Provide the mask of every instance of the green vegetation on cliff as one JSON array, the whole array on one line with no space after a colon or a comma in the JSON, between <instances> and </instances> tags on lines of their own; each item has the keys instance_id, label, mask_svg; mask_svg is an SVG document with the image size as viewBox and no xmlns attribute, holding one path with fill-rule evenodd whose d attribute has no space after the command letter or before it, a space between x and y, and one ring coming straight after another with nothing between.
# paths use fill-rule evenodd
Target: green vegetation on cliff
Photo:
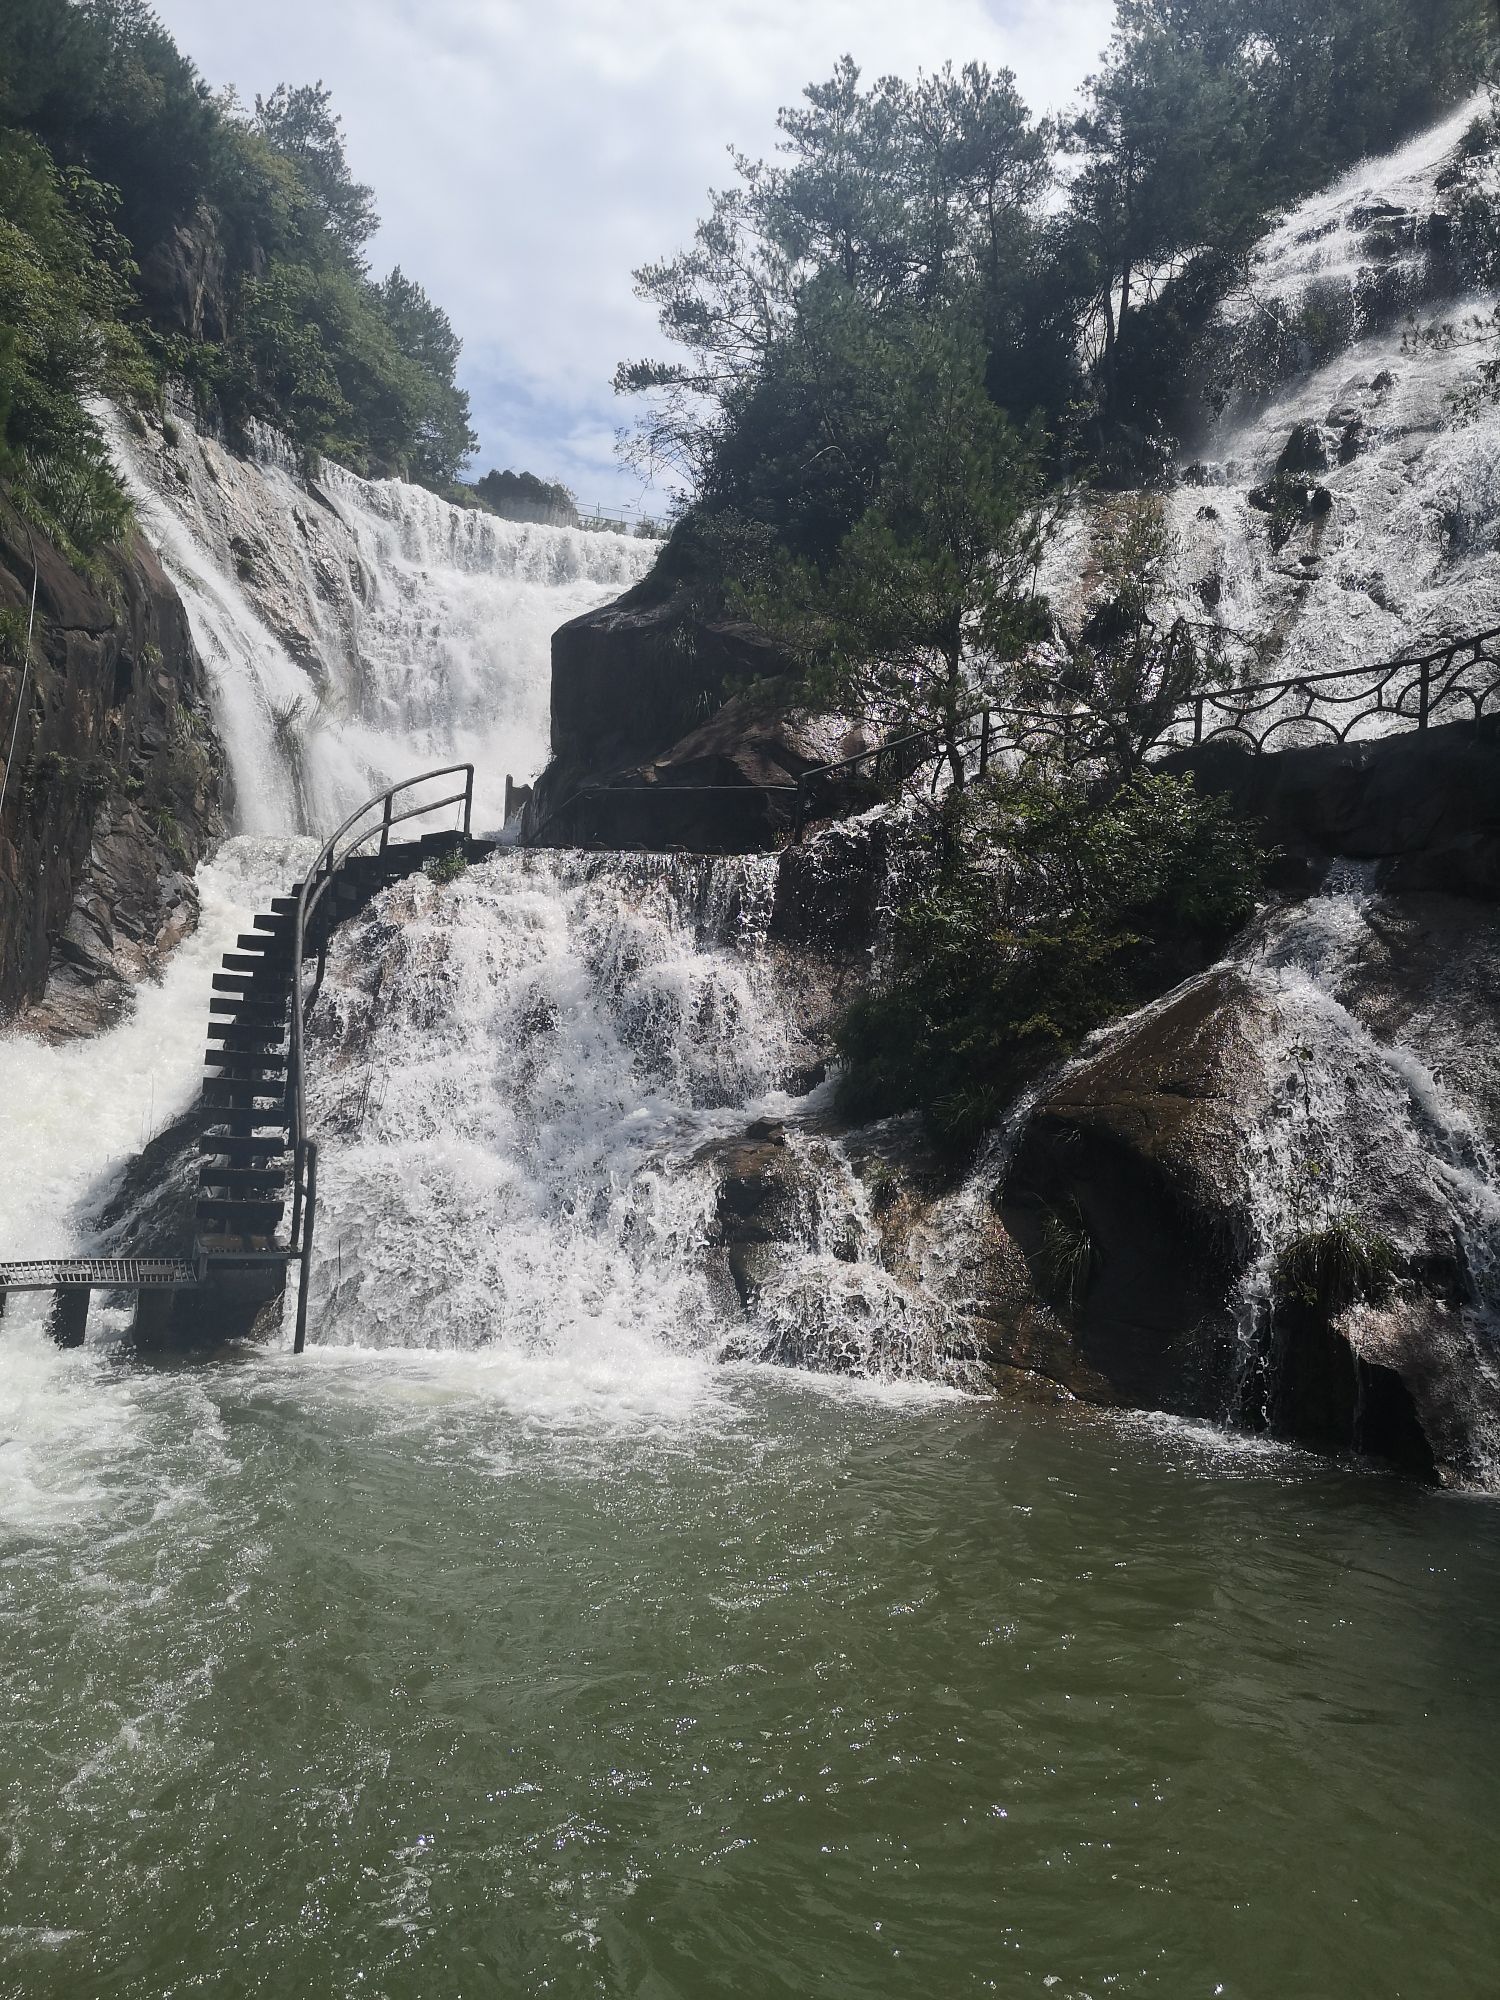
<instances>
[{"instance_id":1,"label":"green vegetation on cliff","mask_svg":"<svg viewBox=\"0 0 1500 2000\"><path fill-rule=\"evenodd\" d=\"M1190 778L1143 774L1101 794L1063 776L1035 772L953 794L919 822L896 915L893 964L883 984L853 1006L840 1028L841 1102L855 1116L877 1117L920 1107L939 1141L962 1149L993 1128L1020 1089L1049 1063L1074 1051L1088 1033L1207 960L1253 909L1264 863L1254 834L1223 800L1199 795Z\"/></svg>"},{"instance_id":2,"label":"green vegetation on cliff","mask_svg":"<svg viewBox=\"0 0 1500 2000\"><path fill-rule=\"evenodd\" d=\"M460 345L444 313L399 269L375 279L364 254L378 223L372 193L349 173L340 123L322 84L280 88L248 112L231 94L214 95L143 0L8 0L0 21L0 471L37 522L83 554L119 531L121 503L83 399L99 391L147 404L176 376L233 434L255 417L277 424L310 451L325 451L366 472L399 472L440 488L453 480L473 448L466 394L454 382Z\"/></svg>"},{"instance_id":3,"label":"green vegetation on cliff","mask_svg":"<svg viewBox=\"0 0 1500 2000\"><path fill-rule=\"evenodd\" d=\"M1386 151L1459 101L1483 77L1496 26L1491 0L1117 0L1115 34L1075 108L1059 120L1033 118L1009 74L976 64L918 79L864 81L851 59L780 116L781 146L771 161L742 160L686 250L636 274L673 351L619 368L616 388L641 399L635 455L685 475L693 501L660 562L654 586L694 616L726 604L771 631L800 668L809 698L886 734L933 729L946 744L954 784L919 840L888 977L843 1026L844 1099L862 1115L924 1107L939 1134L961 1145L989 1128L1022 1083L1112 1015L1203 960L1251 910L1262 867L1253 832L1182 780L1144 772L1144 753L1179 706L1227 678L1214 631L1168 609L1172 552L1156 490L1184 435L1222 407L1226 338L1215 320L1271 216L1365 155ZM1030 774L966 788L959 722L994 699L1066 716L1069 751ZM1066 630L1036 590L1042 544L1079 487L1097 490L1086 557L1091 606ZM1467 284L1500 277L1491 205L1446 238ZM1326 357L1316 326L1281 326L1271 312L1263 386L1275 386L1287 351Z\"/></svg>"},{"instance_id":4,"label":"green vegetation on cliff","mask_svg":"<svg viewBox=\"0 0 1500 2000\"><path fill-rule=\"evenodd\" d=\"M638 292L656 307L672 356L621 365L616 387L645 399L633 446L640 459L686 473L703 513L737 513L768 529L795 554L823 563L880 493L890 432L877 365L883 345L913 339L914 326L941 327L978 343L988 393L1016 425L1041 422L1054 471L1137 485L1158 469L1182 420L1193 346L1270 212L1434 118L1482 76L1494 28L1491 0L1118 0L1116 32L1077 109L1060 121L1032 118L1010 74L973 64L908 83L888 77L866 86L851 59L779 118L783 142L773 161L737 160L738 182L716 196L689 249L637 272Z\"/></svg>"}]
</instances>

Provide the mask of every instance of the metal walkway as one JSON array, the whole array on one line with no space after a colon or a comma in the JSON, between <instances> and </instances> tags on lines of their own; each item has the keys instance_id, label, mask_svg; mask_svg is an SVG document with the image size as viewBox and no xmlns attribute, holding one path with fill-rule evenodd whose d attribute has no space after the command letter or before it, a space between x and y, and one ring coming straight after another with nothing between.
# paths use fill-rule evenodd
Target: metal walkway
<instances>
[{"instance_id":1,"label":"metal walkway","mask_svg":"<svg viewBox=\"0 0 1500 2000\"><path fill-rule=\"evenodd\" d=\"M41 1292L88 1289L92 1290L123 1289L139 1291L173 1291L195 1286L201 1282L199 1266L181 1259L139 1257L135 1258L94 1258L0 1262L0 1292Z\"/></svg>"}]
</instances>

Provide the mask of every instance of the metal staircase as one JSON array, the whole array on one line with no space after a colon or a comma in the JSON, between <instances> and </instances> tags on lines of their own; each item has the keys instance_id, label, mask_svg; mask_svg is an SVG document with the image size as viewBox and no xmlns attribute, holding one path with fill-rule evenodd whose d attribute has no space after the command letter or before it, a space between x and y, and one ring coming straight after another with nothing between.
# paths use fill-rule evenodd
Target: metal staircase
<instances>
[{"instance_id":1,"label":"metal staircase","mask_svg":"<svg viewBox=\"0 0 1500 2000\"><path fill-rule=\"evenodd\" d=\"M192 1255L0 1263L0 1312L9 1291L55 1291L54 1333L64 1345L81 1343L92 1290L135 1292L138 1326L159 1332L181 1294L196 1294L205 1313L257 1310L282 1290L288 1263L302 1264L295 1349L305 1345L308 1300L307 1269L316 1217L317 1147L307 1133L304 1082L305 1021L322 981L329 942L339 923L358 912L384 887L446 856L480 860L496 845L472 835L473 765L443 767L394 785L365 802L328 840L305 878L256 917L213 977L200 1103L202 1112ZM460 826L392 842L392 829L457 806ZM420 796L433 783L462 775L463 787L436 799Z\"/></svg>"}]
</instances>

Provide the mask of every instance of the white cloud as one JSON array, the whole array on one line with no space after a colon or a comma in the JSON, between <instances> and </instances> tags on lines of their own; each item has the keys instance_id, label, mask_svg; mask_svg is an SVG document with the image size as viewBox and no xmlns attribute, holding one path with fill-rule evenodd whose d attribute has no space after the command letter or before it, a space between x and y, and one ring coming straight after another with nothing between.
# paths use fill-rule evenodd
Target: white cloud
<instances>
[{"instance_id":1,"label":"white cloud","mask_svg":"<svg viewBox=\"0 0 1500 2000\"><path fill-rule=\"evenodd\" d=\"M759 155L774 143L774 113L849 51L869 76L979 59L1016 69L1023 93L1038 110L1064 103L1096 60L1109 29L1113 0L719 0L281 0L156 0L163 20L213 84L234 82L247 100L281 82L326 81L345 120L353 169L375 186L384 225L374 251L378 264L400 263L444 305L467 342L462 376L473 397L483 465L511 463L569 481L586 501L622 498L635 484L614 465L609 441L621 416L608 385L616 361L657 348L653 317L631 294L631 270L686 243L708 187L729 179L728 144Z\"/></svg>"}]
</instances>

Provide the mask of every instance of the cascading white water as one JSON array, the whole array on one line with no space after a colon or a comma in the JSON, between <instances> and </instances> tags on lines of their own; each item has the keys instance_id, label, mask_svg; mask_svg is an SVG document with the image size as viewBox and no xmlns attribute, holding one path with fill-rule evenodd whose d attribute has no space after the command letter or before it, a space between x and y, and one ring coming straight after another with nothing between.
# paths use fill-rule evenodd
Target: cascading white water
<instances>
[{"instance_id":1,"label":"cascading white water","mask_svg":"<svg viewBox=\"0 0 1500 2000\"><path fill-rule=\"evenodd\" d=\"M1376 1028L1363 1015L1382 1012L1360 999L1379 990L1381 931L1398 918L1375 892L1369 866L1336 866L1320 896L1271 918L1247 967L1267 1009L1262 1107L1248 1116L1250 1222L1255 1253L1239 1287L1241 1389L1252 1403L1260 1398L1278 1254L1303 1234L1342 1225L1389 1240L1402 1266L1450 1260L1467 1299L1452 1314L1452 1339L1463 1346L1468 1393L1484 1382L1489 1410L1500 1406L1500 1170L1481 1102L1493 1089L1488 1051L1434 1047L1432 1010L1420 997L1406 998L1392 1020ZM1500 1482L1500 1433L1476 1396L1468 1429L1487 1485ZM1352 1317L1356 1352L1361 1314ZM1378 1332L1370 1353L1380 1359Z\"/></svg>"},{"instance_id":2,"label":"cascading white water","mask_svg":"<svg viewBox=\"0 0 1500 2000\"><path fill-rule=\"evenodd\" d=\"M942 1377L950 1317L933 1291L899 1284L883 1269L866 1192L837 1145L818 1129L825 1091L795 1094L804 1052L763 947L775 865L769 856L732 861L501 853L452 884L398 883L339 934L311 1029L309 1122L326 1139L314 1295L321 1342L485 1348L499 1373L522 1368L559 1398L662 1391L689 1358L774 1355L871 1376ZM719 1166L713 1150L759 1120L777 1121L795 1215L742 1315L718 1239Z\"/></svg>"},{"instance_id":3,"label":"cascading white water","mask_svg":"<svg viewBox=\"0 0 1500 2000\"><path fill-rule=\"evenodd\" d=\"M621 535L518 524L452 506L423 489L397 481L364 481L327 460L307 479L283 440L258 430L253 459L239 458L185 424L141 435L103 406L99 411L143 525L184 597L196 642L206 663L234 781L236 829L249 834L326 830L383 785L426 768L463 760L476 763L476 830L501 826L506 773L524 782L539 771L549 751L550 635L561 623L618 595L648 569L657 545Z\"/></svg>"},{"instance_id":4,"label":"cascading white water","mask_svg":"<svg viewBox=\"0 0 1500 2000\"><path fill-rule=\"evenodd\" d=\"M338 939L311 1043L309 1123L324 1141L322 1222L313 1279L317 1338L332 1343L480 1348L524 1374L539 1407L607 1382L607 1403L634 1387L656 1400L696 1381L698 1361L766 1352L898 1379L942 1373L951 1317L932 1288L900 1285L882 1268L868 1194L835 1140L816 1130L820 1098L788 1094L809 1058L763 952L774 863L502 855L453 884L403 883ZM29 1089L28 1143L53 1169L0 1206L0 1244L56 1252L81 1246L122 1162L196 1090L211 970L238 927L306 861L285 835L329 823L393 776L460 756L481 762L476 823L498 824L505 769L531 775L545 754L552 629L640 576L654 551L626 537L506 524L395 482L366 482L326 463L309 482L281 440L260 434L253 460L238 459L188 427L144 436L102 411L145 526L184 597L231 760L239 834L203 873L204 927L108 1042L53 1052L13 1039L3 1055ZM788 1169L802 1187L798 1221L745 1322L723 1263L708 1254L720 1177L702 1150L766 1115L785 1120ZM84 1109L114 1064L138 1074L102 1131ZM360 976L379 971L380 1005L366 1005ZM392 942L391 907L408 913Z\"/></svg>"},{"instance_id":5,"label":"cascading white water","mask_svg":"<svg viewBox=\"0 0 1500 2000\"><path fill-rule=\"evenodd\" d=\"M120 1166L197 1095L212 972L256 909L287 888L308 856L307 832L324 832L383 783L443 761L476 761L476 830L501 824L505 772L532 776L546 755L550 631L570 617L615 595L649 566L653 545L618 536L522 526L463 511L400 482L364 482L330 464L308 485L282 441L260 434L254 459L238 459L185 424L142 436L104 406L97 413L111 439L143 527L179 589L210 680L216 724L231 762L233 835L199 873L201 928L176 954L161 985L140 988L130 1017L100 1040L52 1049L18 1035L0 1037L0 1143L9 1166L0 1180L0 1256L52 1255L83 1249ZM34 1326L38 1313L18 1306L10 1321Z\"/></svg>"},{"instance_id":6,"label":"cascading white water","mask_svg":"<svg viewBox=\"0 0 1500 2000\"><path fill-rule=\"evenodd\" d=\"M1262 240L1242 288L1226 305L1220 335L1228 345L1322 297L1350 338L1331 360L1305 366L1265 394L1240 386L1206 437L1194 441L1189 476L1165 501L1176 545L1177 608L1196 622L1218 626L1231 667L1249 681L1366 667L1500 624L1500 403L1460 401L1496 350L1489 298L1423 300L1428 220L1443 207L1442 181L1470 124L1491 108L1482 94L1393 154L1363 163L1286 215ZM1267 485L1295 430L1315 435L1327 464L1305 475L1331 495L1331 509L1286 532L1250 496ZM1081 512L1060 538L1043 576L1055 606L1076 623L1093 584L1088 549L1090 516ZM1377 315L1362 303L1361 274L1375 289L1410 286L1412 309ZM1483 193L1500 197L1500 173L1492 157L1468 168ZM1372 254L1369 236L1386 210L1399 218L1394 239Z\"/></svg>"},{"instance_id":7,"label":"cascading white water","mask_svg":"<svg viewBox=\"0 0 1500 2000\"><path fill-rule=\"evenodd\" d=\"M1258 678L1370 665L1439 640L1500 625L1500 557L1493 528L1500 518L1500 406L1461 413L1453 400L1474 381L1488 350L1472 333L1447 346L1431 337L1444 324L1467 329L1493 302L1483 299L1420 305L1392 326L1363 325L1360 279L1421 290L1427 220L1442 206L1441 181L1471 123L1490 108L1483 94L1386 158L1363 163L1288 214L1264 240L1226 317L1243 331L1273 312L1294 313L1312 296L1347 301L1354 338L1344 351L1264 398L1239 395L1199 451L1209 486L1184 485L1170 503L1171 524L1180 542L1184 607L1221 624L1233 655ZM1295 428L1306 426L1320 438L1329 463L1310 475L1332 495L1332 511L1277 547L1271 521L1249 498L1271 476ZM1385 214L1395 218L1392 238L1372 257L1370 232ZM1493 165L1477 167L1488 192L1500 191Z\"/></svg>"}]
</instances>

